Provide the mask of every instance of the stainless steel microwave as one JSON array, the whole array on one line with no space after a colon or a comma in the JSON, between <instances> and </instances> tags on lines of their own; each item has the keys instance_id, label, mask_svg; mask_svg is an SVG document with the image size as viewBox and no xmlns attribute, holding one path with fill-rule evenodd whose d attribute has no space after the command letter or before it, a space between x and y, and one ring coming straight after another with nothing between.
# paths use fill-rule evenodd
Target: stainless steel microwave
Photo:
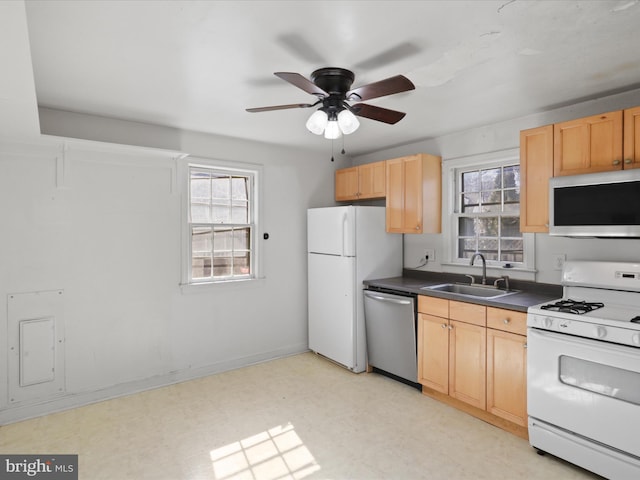
<instances>
[{"instance_id":1,"label":"stainless steel microwave","mask_svg":"<svg viewBox=\"0 0 640 480\"><path fill-rule=\"evenodd\" d=\"M640 238L640 169L626 170L550 178L549 188L549 234L559 236L584 237Z\"/></svg>"}]
</instances>

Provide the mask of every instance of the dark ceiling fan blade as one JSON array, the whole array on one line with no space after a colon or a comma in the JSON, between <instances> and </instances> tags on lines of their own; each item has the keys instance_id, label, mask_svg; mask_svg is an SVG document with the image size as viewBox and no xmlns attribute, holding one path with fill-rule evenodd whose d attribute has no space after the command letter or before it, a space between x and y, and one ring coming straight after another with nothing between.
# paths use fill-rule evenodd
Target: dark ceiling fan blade
<instances>
[{"instance_id":1,"label":"dark ceiling fan blade","mask_svg":"<svg viewBox=\"0 0 640 480\"><path fill-rule=\"evenodd\" d=\"M308 108L313 106L316 104L290 104L286 105L283 105L263 107L251 108L247 108L246 111L249 112L254 113L268 111L280 110L298 108Z\"/></svg>"},{"instance_id":2,"label":"dark ceiling fan blade","mask_svg":"<svg viewBox=\"0 0 640 480\"><path fill-rule=\"evenodd\" d=\"M273 74L280 78L305 91L310 94L315 95L320 97L324 97L329 96L329 94L309 80L303 76L297 73L285 72L276 72Z\"/></svg>"},{"instance_id":3,"label":"dark ceiling fan blade","mask_svg":"<svg viewBox=\"0 0 640 480\"><path fill-rule=\"evenodd\" d=\"M352 99L362 101L416 89L414 85L409 79L402 75L398 75L393 77L356 88L346 93L346 100Z\"/></svg>"},{"instance_id":4,"label":"dark ceiling fan blade","mask_svg":"<svg viewBox=\"0 0 640 480\"><path fill-rule=\"evenodd\" d=\"M405 117L406 113L367 104L354 104L350 109L355 115L390 124L395 124Z\"/></svg>"}]
</instances>

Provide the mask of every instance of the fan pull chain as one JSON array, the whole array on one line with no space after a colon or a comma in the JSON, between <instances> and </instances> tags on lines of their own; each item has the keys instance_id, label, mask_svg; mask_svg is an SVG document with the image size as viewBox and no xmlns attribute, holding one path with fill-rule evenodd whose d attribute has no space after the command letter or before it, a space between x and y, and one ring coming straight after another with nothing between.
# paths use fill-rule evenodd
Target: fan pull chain
<instances>
[{"instance_id":1,"label":"fan pull chain","mask_svg":"<svg viewBox=\"0 0 640 480\"><path fill-rule=\"evenodd\" d=\"M342 135L342 148L341 153L343 156L346 152L345 153L344 142L344 135Z\"/></svg>"},{"instance_id":2,"label":"fan pull chain","mask_svg":"<svg viewBox=\"0 0 640 480\"><path fill-rule=\"evenodd\" d=\"M332 151L331 162L334 162L334 139L331 139Z\"/></svg>"}]
</instances>

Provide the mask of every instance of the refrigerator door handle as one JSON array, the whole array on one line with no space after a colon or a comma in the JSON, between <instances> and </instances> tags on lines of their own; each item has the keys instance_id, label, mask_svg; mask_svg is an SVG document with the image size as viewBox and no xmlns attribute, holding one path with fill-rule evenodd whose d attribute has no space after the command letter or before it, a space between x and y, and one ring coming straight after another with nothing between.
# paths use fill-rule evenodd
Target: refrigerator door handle
<instances>
[{"instance_id":1,"label":"refrigerator door handle","mask_svg":"<svg viewBox=\"0 0 640 480\"><path fill-rule=\"evenodd\" d=\"M408 305L412 303L411 300L401 300L393 298L389 298L377 295L374 294L368 291L365 291L364 294L367 297L382 301L391 303L404 305Z\"/></svg>"}]
</instances>

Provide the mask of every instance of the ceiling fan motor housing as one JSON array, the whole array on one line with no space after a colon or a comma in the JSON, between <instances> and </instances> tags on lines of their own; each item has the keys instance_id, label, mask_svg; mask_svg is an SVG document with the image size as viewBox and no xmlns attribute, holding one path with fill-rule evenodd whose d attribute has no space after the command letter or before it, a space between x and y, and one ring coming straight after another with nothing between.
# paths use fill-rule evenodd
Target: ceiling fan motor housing
<instances>
[{"instance_id":1,"label":"ceiling fan motor housing","mask_svg":"<svg viewBox=\"0 0 640 480\"><path fill-rule=\"evenodd\" d=\"M311 74L311 79L313 83L323 90L331 95L339 95L342 99L350 89L355 77L352 71L344 69L343 68L331 68L322 68L315 71Z\"/></svg>"},{"instance_id":2,"label":"ceiling fan motor housing","mask_svg":"<svg viewBox=\"0 0 640 480\"><path fill-rule=\"evenodd\" d=\"M323 106L322 108L327 114L330 120L335 120L338 112L348 107L345 103L346 94L350 89L355 77L351 71L345 69L332 67L330 68L322 68L315 71L311 74L311 79L314 84L329 94L329 96L322 99Z\"/></svg>"}]
</instances>

